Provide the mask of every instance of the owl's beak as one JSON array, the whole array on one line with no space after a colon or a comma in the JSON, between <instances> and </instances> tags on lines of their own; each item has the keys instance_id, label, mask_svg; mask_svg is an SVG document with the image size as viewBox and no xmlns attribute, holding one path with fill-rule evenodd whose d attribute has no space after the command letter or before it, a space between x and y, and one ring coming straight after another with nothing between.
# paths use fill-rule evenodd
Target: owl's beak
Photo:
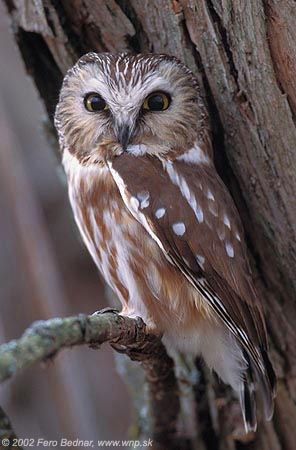
<instances>
[{"instance_id":1,"label":"owl's beak","mask_svg":"<svg viewBox=\"0 0 296 450\"><path fill-rule=\"evenodd\" d=\"M117 135L118 142L120 143L124 151L127 147L130 141L132 134L132 130L129 125L125 124L122 124L118 126Z\"/></svg>"}]
</instances>

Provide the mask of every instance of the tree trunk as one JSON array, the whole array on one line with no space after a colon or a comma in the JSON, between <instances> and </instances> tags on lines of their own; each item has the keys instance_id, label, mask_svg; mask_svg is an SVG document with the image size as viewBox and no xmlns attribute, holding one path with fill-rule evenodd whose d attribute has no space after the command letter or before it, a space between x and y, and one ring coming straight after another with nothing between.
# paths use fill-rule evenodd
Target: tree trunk
<instances>
[{"instance_id":1,"label":"tree trunk","mask_svg":"<svg viewBox=\"0 0 296 450\"><path fill-rule=\"evenodd\" d=\"M4 0L13 21L15 36L28 72L33 78L44 102L51 121L63 75L68 68L83 54L89 51L123 51L169 53L184 61L199 78L212 121L216 165L221 176L233 195L243 221L256 280L264 305L273 360L279 380L274 419L269 423L260 423L256 436L244 437L238 424L237 406L226 392L199 367L200 382L195 386L196 413L195 430L200 437L198 448L294 450L296 439L296 316L295 294L296 288L296 200L296 130L295 126L296 106L296 4L294 0L74 0Z\"/></svg>"}]
</instances>

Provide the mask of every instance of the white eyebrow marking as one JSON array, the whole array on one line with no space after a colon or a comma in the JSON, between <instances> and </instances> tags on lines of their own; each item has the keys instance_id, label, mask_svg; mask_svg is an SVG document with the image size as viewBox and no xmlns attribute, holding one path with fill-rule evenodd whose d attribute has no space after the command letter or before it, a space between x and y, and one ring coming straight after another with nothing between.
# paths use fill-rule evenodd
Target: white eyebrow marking
<instances>
[{"instance_id":1,"label":"white eyebrow marking","mask_svg":"<svg viewBox=\"0 0 296 450\"><path fill-rule=\"evenodd\" d=\"M207 198L214 201L215 199L213 194L209 189L207 193Z\"/></svg>"},{"instance_id":2,"label":"white eyebrow marking","mask_svg":"<svg viewBox=\"0 0 296 450\"><path fill-rule=\"evenodd\" d=\"M196 257L198 263L204 271L204 267L205 257L202 256L197 254Z\"/></svg>"},{"instance_id":3,"label":"white eyebrow marking","mask_svg":"<svg viewBox=\"0 0 296 450\"><path fill-rule=\"evenodd\" d=\"M186 230L185 224L181 222L179 222L172 225L173 230L176 235L180 236L184 235L184 234Z\"/></svg>"},{"instance_id":4,"label":"white eyebrow marking","mask_svg":"<svg viewBox=\"0 0 296 450\"><path fill-rule=\"evenodd\" d=\"M231 229L230 221L228 216L225 214L224 213L223 221L226 226L230 229Z\"/></svg>"},{"instance_id":5,"label":"white eyebrow marking","mask_svg":"<svg viewBox=\"0 0 296 450\"><path fill-rule=\"evenodd\" d=\"M191 208L192 207L197 218L199 223L202 223L204 218L203 212L201 208L197 202L195 197L194 195L190 204Z\"/></svg>"},{"instance_id":6,"label":"white eyebrow marking","mask_svg":"<svg viewBox=\"0 0 296 450\"><path fill-rule=\"evenodd\" d=\"M227 242L225 246L226 251L229 257L233 258L234 256L234 249L232 245L228 242Z\"/></svg>"},{"instance_id":7,"label":"white eyebrow marking","mask_svg":"<svg viewBox=\"0 0 296 450\"><path fill-rule=\"evenodd\" d=\"M176 160L185 162L190 164L199 164L201 163L208 164L210 161L209 157L206 154L198 145L196 142L194 146L186 152L176 158Z\"/></svg>"},{"instance_id":8,"label":"white eyebrow marking","mask_svg":"<svg viewBox=\"0 0 296 450\"><path fill-rule=\"evenodd\" d=\"M165 214L166 213L166 209L164 208L160 208L156 210L155 215L157 219L158 219L162 218Z\"/></svg>"},{"instance_id":9,"label":"white eyebrow marking","mask_svg":"<svg viewBox=\"0 0 296 450\"><path fill-rule=\"evenodd\" d=\"M150 195L148 191L142 191L144 192L137 193L137 197L140 202L140 208L143 209L147 208L149 205L149 201Z\"/></svg>"}]
</instances>

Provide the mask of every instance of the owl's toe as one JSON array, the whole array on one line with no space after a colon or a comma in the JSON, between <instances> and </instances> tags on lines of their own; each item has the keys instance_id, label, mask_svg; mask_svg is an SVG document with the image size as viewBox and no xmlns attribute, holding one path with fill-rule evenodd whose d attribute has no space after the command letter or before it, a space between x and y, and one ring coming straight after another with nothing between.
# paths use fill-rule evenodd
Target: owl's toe
<instances>
[{"instance_id":1,"label":"owl's toe","mask_svg":"<svg viewBox=\"0 0 296 450\"><path fill-rule=\"evenodd\" d=\"M119 314L119 310L115 308L111 307L106 307L102 309L94 312L92 315L101 315L106 313L110 313Z\"/></svg>"}]
</instances>

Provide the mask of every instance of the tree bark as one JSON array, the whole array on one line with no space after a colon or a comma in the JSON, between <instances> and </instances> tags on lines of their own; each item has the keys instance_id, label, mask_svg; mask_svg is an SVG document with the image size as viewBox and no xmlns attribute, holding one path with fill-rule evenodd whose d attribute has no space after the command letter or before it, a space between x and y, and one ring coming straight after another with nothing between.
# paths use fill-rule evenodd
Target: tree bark
<instances>
[{"instance_id":1,"label":"tree bark","mask_svg":"<svg viewBox=\"0 0 296 450\"><path fill-rule=\"evenodd\" d=\"M63 75L84 52L97 51L162 52L172 54L184 61L199 78L211 118L216 165L219 172L234 198L242 218L257 284L264 305L273 359L279 380L274 419L269 423L261 423L257 434L244 439L238 427L236 405L225 391L199 367L200 382L195 388L197 420L195 424L202 436L200 448L294 450L296 440L296 333L295 278L296 260L296 130L295 126L296 106L296 2L291 0L73 0L4 0L12 19L15 36L29 74L33 77L51 121Z\"/></svg>"}]
</instances>

